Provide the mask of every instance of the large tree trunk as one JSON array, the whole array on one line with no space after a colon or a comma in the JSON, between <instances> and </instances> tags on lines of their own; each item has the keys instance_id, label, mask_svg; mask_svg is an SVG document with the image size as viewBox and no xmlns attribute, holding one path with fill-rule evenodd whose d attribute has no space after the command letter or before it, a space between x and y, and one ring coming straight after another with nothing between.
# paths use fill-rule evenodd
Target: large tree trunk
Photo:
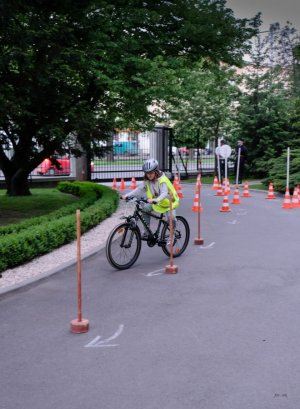
<instances>
[{"instance_id":1,"label":"large tree trunk","mask_svg":"<svg viewBox=\"0 0 300 409\"><path fill-rule=\"evenodd\" d=\"M29 182L28 180L29 174L28 172L23 170L24 169L19 169L12 175L5 175L6 184L7 190L7 194L11 196L26 196L31 195L31 193L29 189Z\"/></svg>"}]
</instances>

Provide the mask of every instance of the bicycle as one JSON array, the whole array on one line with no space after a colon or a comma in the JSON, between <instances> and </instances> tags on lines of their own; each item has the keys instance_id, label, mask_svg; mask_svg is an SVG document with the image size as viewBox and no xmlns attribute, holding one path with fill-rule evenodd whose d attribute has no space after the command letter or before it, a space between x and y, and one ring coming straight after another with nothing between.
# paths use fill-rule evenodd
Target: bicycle
<instances>
[{"instance_id":1,"label":"bicycle","mask_svg":"<svg viewBox=\"0 0 300 409\"><path fill-rule=\"evenodd\" d=\"M106 247L106 255L109 262L112 266L120 270L127 269L133 265L139 257L141 249L142 241L146 241L149 248L157 245L162 248L163 252L170 257L170 246L171 242L169 224L165 219L163 214L159 215L150 212L151 217L158 220L158 225L154 233L144 219L142 209L144 203L148 203L146 199L128 198L126 202L135 202L135 209L132 215L120 217L126 220L112 230L107 240ZM185 250L189 242L190 232L189 224L185 218L181 216L176 216L176 225L173 232L173 257L179 257ZM139 220L148 234L147 238L143 239L138 224Z\"/></svg>"}]
</instances>

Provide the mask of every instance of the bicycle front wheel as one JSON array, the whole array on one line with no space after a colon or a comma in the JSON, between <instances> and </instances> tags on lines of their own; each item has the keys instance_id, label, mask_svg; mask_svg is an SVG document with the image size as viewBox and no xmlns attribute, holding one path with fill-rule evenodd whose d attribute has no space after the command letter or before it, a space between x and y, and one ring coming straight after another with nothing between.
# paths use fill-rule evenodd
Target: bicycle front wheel
<instances>
[{"instance_id":1,"label":"bicycle front wheel","mask_svg":"<svg viewBox=\"0 0 300 409\"><path fill-rule=\"evenodd\" d=\"M175 218L177 219L175 228L173 234L173 257L179 257L185 250L188 244L190 236L190 230L189 225L186 219L180 215ZM162 247L163 252L168 256L170 256L170 242L171 244L169 225L166 223L162 231L162 236L161 234L162 240L166 242Z\"/></svg>"},{"instance_id":2,"label":"bicycle front wheel","mask_svg":"<svg viewBox=\"0 0 300 409\"><path fill-rule=\"evenodd\" d=\"M107 240L106 247L106 255L109 262L112 266L120 270L127 269L133 265L136 261L139 256L141 249L141 236L139 228L131 229L127 223L121 223L111 232Z\"/></svg>"}]
</instances>

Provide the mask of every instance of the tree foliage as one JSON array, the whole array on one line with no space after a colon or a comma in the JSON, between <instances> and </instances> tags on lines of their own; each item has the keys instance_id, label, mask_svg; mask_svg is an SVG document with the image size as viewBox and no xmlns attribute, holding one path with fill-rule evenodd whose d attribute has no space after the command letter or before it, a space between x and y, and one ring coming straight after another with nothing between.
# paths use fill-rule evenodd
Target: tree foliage
<instances>
[{"instance_id":1,"label":"tree foliage","mask_svg":"<svg viewBox=\"0 0 300 409\"><path fill-rule=\"evenodd\" d=\"M98 139L105 139L107 132L117 126L141 126L150 116L147 108L154 100L159 101L168 90L168 85L179 67L204 56L215 61L223 60L228 63L239 63L247 47L247 41L253 34L252 21L235 19L232 11L225 7L225 0L176 0L166 1L114 0L110 1L98 0L75 1L67 0L0 0L0 167L5 176L8 193L14 195L29 194L27 179L30 172L45 158L64 149L79 153L78 146L86 148ZM10 149L12 156L8 157L6 149Z\"/></svg>"},{"instance_id":2,"label":"tree foliage","mask_svg":"<svg viewBox=\"0 0 300 409\"><path fill-rule=\"evenodd\" d=\"M192 146L205 147L208 140L215 140L226 133L226 124L232 112L232 105L237 98L238 94L238 89L233 81L234 75L234 70L224 65L222 66L209 64L207 67L203 62L191 70L185 71L179 79L176 98L173 99L173 103L169 110L171 118L175 123L174 127L175 131L175 138L179 139L181 143L187 146ZM196 145L200 142L200 146Z\"/></svg>"},{"instance_id":3,"label":"tree foliage","mask_svg":"<svg viewBox=\"0 0 300 409\"><path fill-rule=\"evenodd\" d=\"M258 177L266 177L273 166L271 159L280 157L289 145L292 148L297 146L300 140L299 113L298 103L294 96L295 80L293 65L295 61L293 56L294 32L289 25L282 30L278 24L273 24L267 37L263 39L257 38L256 44L251 55L252 61L248 71L243 76L243 92L240 99L236 117L237 125L233 133L234 139L245 138L248 149L248 160L251 173Z\"/></svg>"},{"instance_id":4,"label":"tree foliage","mask_svg":"<svg viewBox=\"0 0 300 409\"><path fill-rule=\"evenodd\" d=\"M268 177L263 180L264 183L268 184L269 182L273 182L274 188L278 191L284 192L287 186L287 150L285 150L279 157L268 160L268 166L269 170ZM300 148L295 148L290 150L290 156L289 179L289 188L293 189L300 184Z\"/></svg>"}]
</instances>

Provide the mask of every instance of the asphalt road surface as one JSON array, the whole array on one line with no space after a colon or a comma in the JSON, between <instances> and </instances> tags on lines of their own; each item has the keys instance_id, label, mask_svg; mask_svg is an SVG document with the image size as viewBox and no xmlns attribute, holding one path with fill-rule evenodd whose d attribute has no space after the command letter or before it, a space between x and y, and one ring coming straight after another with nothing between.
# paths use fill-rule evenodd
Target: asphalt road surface
<instances>
[{"instance_id":1,"label":"asphalt road surface","mask_svg":"<svg viewBox=\"0 0 300 409\"><path fill-rule=\"evenodd\" d=\"M196 186L183 185L184 196L178 213L188 217L192 231L190 244L184 255L175 260L179 270L178 274L164 274L168 260L160 248L148 248L145 244L137 262L130 270L116 271L107 263L104 250L82 262L83 288L83 317L90 321L90 330L84 334L70 333L70 321L77 317L76 288L76 265L33 285L0 297L1 358L0 365L1 409L81 409L85 408L122 409L295 409L300 407L300 279L299 253L300 209L285 210L281 208L284 199L265 200L266 193L250 191L252 198L241 198L241 205L230 205L231 213L219 213L223 198L215 196L210 187L202 187L201 200L204 209L201 215L201 236L204 240L204 246L194 246L193 240L197 235L197 215L191 212Z\"/></svg>"}]
</instances>

